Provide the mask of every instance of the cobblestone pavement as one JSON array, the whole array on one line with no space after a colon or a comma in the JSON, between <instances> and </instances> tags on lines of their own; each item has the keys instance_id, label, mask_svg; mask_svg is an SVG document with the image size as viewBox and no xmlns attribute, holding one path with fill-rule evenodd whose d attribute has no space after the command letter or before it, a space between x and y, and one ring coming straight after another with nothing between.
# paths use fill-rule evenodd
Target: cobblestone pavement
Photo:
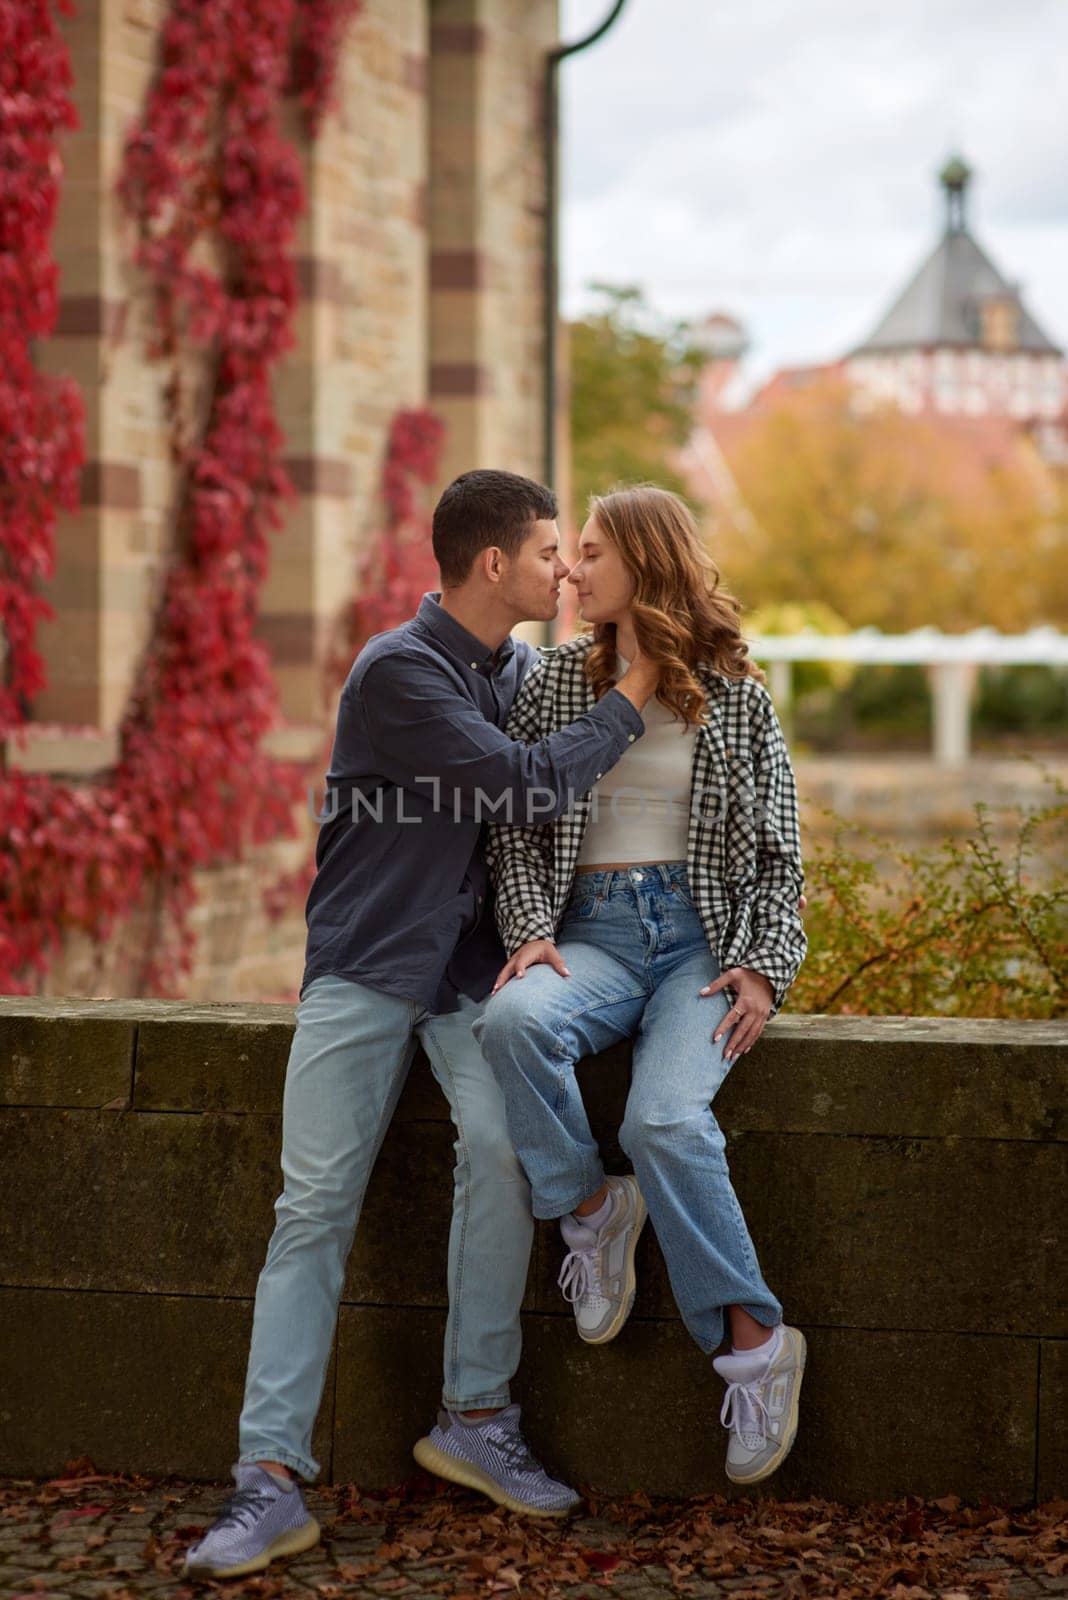
<instances>
[{"instance_id":1,"label":"cobblestone pavement","mask_svg":"<svg viewBox=\"0 0 1068 1600\"><path fill-rule=\"evenodd\" d=\"M590 1501L587 1514L563 1525L502 1514L474 1495L442 1490L428 1480L403 1493L376 1495L346 1487L309 1490L307 1503L324 1528L320 1546L258 1577L227 1583L192 1584L180 1578L181 1554L212 1519L229 1486L104 1476L90 1471L45 1483L0 1480L0 1595L17 1600L44 1593L52 1600L120 1600L166 1593L180 1600L211 1593L295 1600L337 1600L341 1597L444 1595L466 1600L498 1594L582 1600L608 1595L631 1600L686 1594L705 1600L799 1600L803 1596L885 1596L892 1600L967 1600L1037 1600L1068 1595L1068 1501L1024 1513L962 1508L950 1498L853 1509L817 1501L789 1504L757 1499L653 1503L641 1495L616 1503Z\"/></svg>"}]
</instances>

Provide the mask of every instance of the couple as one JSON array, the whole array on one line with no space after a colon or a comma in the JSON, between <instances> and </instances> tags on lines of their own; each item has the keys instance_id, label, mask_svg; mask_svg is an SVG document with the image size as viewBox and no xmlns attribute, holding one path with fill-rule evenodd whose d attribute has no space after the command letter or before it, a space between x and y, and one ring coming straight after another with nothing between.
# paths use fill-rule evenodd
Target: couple
<instances>
[{"instance_id":1,"label":"couple","mask_svg":"<svg viewBox=\"0 0 1068 1600\"><path fill-rule=\"evenodd\" d=\"M414 619L366 644L342 691L308 918L307 960L283 1099L282 1191L256 1301L233 1495L184 1563L188 1576L239 1577L313 1545L320 1535L296 1481L318 1475L311 1450L345 1270L367 1183L418 1043L448 1100L457 1135L442 1413L414 1453L423 1467L518 1511L565 1516L580 1498L531 1457L508 1388L520 1359L520 1318L534 1218L559 1218L568 1251L560 1277L583 1340L604 1344L621 1330L634 1300L634 1250L648 1207L686 1328L710 1356L729 1330L732 1349L713 1363L726 1382L727 1476L755 1484L778 1467L794 1441L805 1346L765 1282L727 1171L723 1137L708 1106L732 1063L751 1048L784 999L803 958L802 881L793 775L775 713L738 631L739 605L723 591L683 502L649 486L595 499L571 573L560 557L556 497L540 484L506 472L471 471L446 488L433 514L433 544L443 591L424 598ZM621 1139L636 1176L606 1179L575 1081L578 1059L633 1037L633 1077ZM542 655L510 634L518 623L553 619L567 577L592 631Z\"/></svg>"}]
</instances>

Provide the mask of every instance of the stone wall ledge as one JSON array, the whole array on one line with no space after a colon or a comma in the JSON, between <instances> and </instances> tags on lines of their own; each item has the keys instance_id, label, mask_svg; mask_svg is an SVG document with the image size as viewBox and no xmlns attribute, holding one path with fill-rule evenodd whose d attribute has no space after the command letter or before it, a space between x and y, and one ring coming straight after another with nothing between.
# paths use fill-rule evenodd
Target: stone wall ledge
<instances>
[{"instance_id":1,"label":"stone wall ledge","mask_svg":"<svg viewBox=\"0 0 1068 1600\"><path fill-rule=\"evenodd\" d=\"M1063 1092L1068 1060L1068 1023L920 1017L852 1017L784 1014L774 1019L740 1071L731 1073L716 1102L724 1125L735 1131L769 1131L919 1138L1062 1140L1068 1124ZM0 997L0 1106L92 1106L134 1110L278 1114L295 1008L284 1004ZM443 1122L449 1116L444 1101L426 1074L415 1070L400 1113ZM609 1051L605 1059L623 1065L627 1051Z\"/></svg>"},{"instance_id":2,"label":"stone wall ledge","mask_svg":"<svg viewBox=\"0 0 1068 1600\"><path fill-rule=\"evenodd\" d=\"M1067 1493L1068 1336L1063 1241L1068 1026L1062 1023L781 1015L723 1087L715 1106L728 1138L732 1173L768 1279L811 1344L802 1435L772 1493L845 1499L945 1493L1023 1504ZM0 998L0 1473L48 1476L85 1453L102 1468L226 1478L235 1446L253 1299L278 1195L281 1097L294 1008L272 1005ZM410 1475L410 1442L425 1430L437 1404L454 1136L443 1097L418 1057L371 1182L347 1275L315 1446L325 1477L381 1486ZM561 1250L554 1225L538 1227L525 1300L525 1357L517 1384L532 1438L558 1470L602 1489L692 1494L723 1489L718 1381L680 1324L653 1229L641 1238L636 1314L610 1351L580 1346L555 1284ZM620 1048L581 1065L582 1086L610 1171L625 1165L615 1137L628 1089L628 1051Z\"/></svg>"}]
</instances>

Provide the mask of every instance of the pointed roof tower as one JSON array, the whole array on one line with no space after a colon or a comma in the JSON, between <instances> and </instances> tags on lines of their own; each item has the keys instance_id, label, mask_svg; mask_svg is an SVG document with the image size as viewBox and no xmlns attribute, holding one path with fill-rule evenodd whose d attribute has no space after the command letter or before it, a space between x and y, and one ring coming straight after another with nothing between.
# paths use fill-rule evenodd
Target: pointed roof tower
<instances>
[{"instance_id":1,"label":"pointed roof tower","mask_svg":"<svg viewBox=\"0 0 1068 1600\"><path fill-rule=\"evenodd\" d=\"M1024 308L1018 286L1005 280L968 231L965 215L967 190L973 173L960 156L952 156L938 176L946 198L946 225L941 240L866 341L854 351L854 355L915 348L968 347L1057 355L1061 353Z\"/></svg>"}]
</instances>

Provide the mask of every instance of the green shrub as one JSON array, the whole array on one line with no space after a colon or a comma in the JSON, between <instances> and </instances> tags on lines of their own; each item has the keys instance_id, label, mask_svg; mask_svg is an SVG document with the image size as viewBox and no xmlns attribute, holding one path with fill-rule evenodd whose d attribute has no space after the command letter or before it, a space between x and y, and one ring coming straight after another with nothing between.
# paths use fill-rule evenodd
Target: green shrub
<instances>
[{"instance_id":1,"label":"green shrub","mask_svg":"<svg viewBox=\"0 0 1068 1600\"><path fill-rule=\"evenodd\" d=\"M867 665L860 667L849 690L851 714L856 726L869 730L906 731L926 731L931 724L931 694L925 669L917 664L890 664L886 665Z\"/></svg>"},{"instance_id":2,"label":"green shrub","mask_svg":"<svg viewBox=\"0 0 1068 1600\"><path fill-rule=\"evenodd\" d=\"M1041 665L1011 665L983 668L980 672L973 721L976 730L994 732L1060 731L1068 735L1068 669Z\"/></svg>"},{"instance_id":3,"label":"green shrub","mask_svg":"<svg viewBox=\"0 0 1068 1600\"><path fill-rule=\"evenodd\" d=\"M1049 803L1029 809L1017 805L1002 814L1003 826L995 830L990 807L977 802L973 833L920 852L888 850L885 839L839 820L830 843L815 845L806 861L808 955L790 997L790 1009L819 1013L1054 1018L1064 1015L1068 992L1068 788L1046 771L1051 793ZM866 839L882 858L878 863L857 854L857 840Z\"/></svg>"}]
</instances>

